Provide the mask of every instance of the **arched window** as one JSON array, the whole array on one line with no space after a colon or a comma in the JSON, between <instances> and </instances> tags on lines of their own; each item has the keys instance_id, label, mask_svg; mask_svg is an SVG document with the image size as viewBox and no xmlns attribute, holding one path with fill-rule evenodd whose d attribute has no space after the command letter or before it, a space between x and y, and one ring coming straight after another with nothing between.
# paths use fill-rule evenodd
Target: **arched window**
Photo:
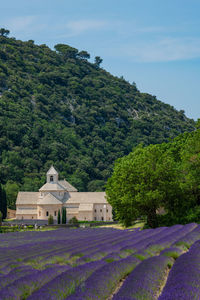
<instances>
[{"instance_id":1,"label":"arched window","mask_svg":"<svg viewBox=\"0 0 200 300\"><path fill-rule=\"evenodd\" d=\"M50 182L53 182L53 176L51 174L50 178Z\"/></svg>"}]
</instances>

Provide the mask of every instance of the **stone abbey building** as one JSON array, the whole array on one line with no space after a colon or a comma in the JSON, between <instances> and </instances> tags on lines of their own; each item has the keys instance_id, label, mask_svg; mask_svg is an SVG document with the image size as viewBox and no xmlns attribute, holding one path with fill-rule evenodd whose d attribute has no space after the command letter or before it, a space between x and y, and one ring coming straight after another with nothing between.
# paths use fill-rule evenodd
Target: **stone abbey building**
<instances>
[{"instance_id":1,"label":"stone abbey building","mask_svg":"<svg viewBox=\"0 0 200 300\"><path fill-rule=\"evenodd\" d=\"M16 219L30 220L31 219L43 220L47 220L51 214L56 221L57 219L58 211L65 207L67 214L67 220L69 220L75 216L79 220L96 221L112 221L112 207L107 201L105 197L105 192L78 192L76 188L71 185L65 180L59 180L58 173L52 165L46 175L47 177L46 183L40 188L38 192L19 192L17 197L16 206Z\"/></svg>"}]
</instances>

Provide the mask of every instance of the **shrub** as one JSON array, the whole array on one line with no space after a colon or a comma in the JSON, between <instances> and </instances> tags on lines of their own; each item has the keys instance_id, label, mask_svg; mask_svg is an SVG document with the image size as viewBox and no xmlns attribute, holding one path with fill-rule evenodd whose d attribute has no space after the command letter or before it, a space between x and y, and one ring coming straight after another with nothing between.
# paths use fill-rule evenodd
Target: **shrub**
<instances>
[{"instance_id":1,"label":"shrub","mask_svg":"<svg viewBox=\"0 0 200 300\"><path fill-rule=\"evenodd\" d=\"M50 225L54 224L53 216L51 214L48 219L48 225Z\"/></svg>"},{"instance_id":2,"label":"shrub","mask_svg":"<svg viewBox=\"0 0 200 300\"><path fill-rule=\"evenodd\" d=\"M79 223L77 218L75 216L69 220L69 223L75 225L77 225Z\"/></svg>"}]
</instances>

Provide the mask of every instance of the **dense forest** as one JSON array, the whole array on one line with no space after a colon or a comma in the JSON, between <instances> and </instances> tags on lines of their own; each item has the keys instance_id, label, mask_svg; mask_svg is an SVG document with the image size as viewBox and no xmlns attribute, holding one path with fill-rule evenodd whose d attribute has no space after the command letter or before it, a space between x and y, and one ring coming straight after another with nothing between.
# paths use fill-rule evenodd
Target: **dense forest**
<instances>
[{"instance_id":1,"label":"dense forest","mask_svg":"<svg viewBox=\"0 0 200 300\"><path fill-rule=\"evenodd\" d=\"M173 107L158 100L152 95L140 92L136 87L135 83L131 84L124 79L113 76L101 67L102 60L99 56L95 57L94 62L90 62L90 55L87 51L79 50L64 44L57 44L54 51L44 44L35 46L33 39L25 42L9 37L9 31L0 29L0 182L6 189L9 206L14 207L11 201L18 190L35 191L44 183L46 170L53 164L58 170L61 177L65 177L69 182L81 191L100 191L104 189L105 182L111 174L114 160L127 154L137 145L141 142L145 145L165 142L183 132L194 130L194 121L189 119L184 115L184 111L177 111Z\"/></svg>"},{"instance_id":2,"label":"dense forest","mask_svg":"<svg viewBox=\"0 0 200 300\"><path fill-rule=\"evenodd\" d=\"M178 136L171 142L147 146L139 145L128 155L117 160L115 164L112 176L108 180L106 192L107 192L108 200L114 209L117 218L127 226L132 224L136 218L142 217L146 218L147 225L151 227L163 226L167 226L180 223L184 224L192 222L199 222L200 218L200 118L197 124L197 130L190 133L187 132ZM161 207L162 209L162 214L158 213Z\"/></svg>"}]
</instances>

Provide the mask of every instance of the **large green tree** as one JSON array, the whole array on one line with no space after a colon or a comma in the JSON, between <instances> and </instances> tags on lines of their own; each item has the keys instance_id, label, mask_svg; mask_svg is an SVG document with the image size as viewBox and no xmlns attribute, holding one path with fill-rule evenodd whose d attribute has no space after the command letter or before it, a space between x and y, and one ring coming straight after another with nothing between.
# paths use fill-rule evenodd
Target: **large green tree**
<instances>
[{"instance_id":1,"label":"large green tree","mask_svg":"<svg viewBox=\"0 0 200 300\"><path fill-rule=\"evenodd\" d=\"M118 218L120 220L127 226L131 224L136 218L143 216L147 216L147 222L150 227L156 227L158 224L156 210L164 203L167 196L172 177L176 176L176 169L173 161L169 158L163 156L164 146L156 145L151 145L147 147L144 147L140 145L131 153L129 155L118 160L115 165L112 177L108 180L106 192L107 193L108 201L113 207Z\"/></svg>"},{"instance_id":2,"label":"large green tree","mask_svg":"<svg viewBox=\"0 0 200 300\"><path fill-rule=\"evenodd\" d=\"M182 135L170 142L157 145L151 145L146 147L140 146L136 147L129 155L118 160L115 164L113 173L107 184L106 192L109 203L113 206L118 219L126 225L130 225L137 218L143 216L147 216L147 224L151 227L156 227L162 218L158 217L157 211L160 207L164 207L166 214L163 219L166 224L190 221L190 213L193 218L191 221L198 221L198 215L194 213L200 209L200 129L190 133L186 133Z\"/></svg>"},{"instance_id":3,"label":"large green tree","mask_svg":"<svg viewBox=\"0 0 200 300\"><path fill-rule=\"evenodd\" d=\"M7 181L6 185L4 187L6 192L7 198L7 204L8 208L12 209L16 209L16 206L15 205L18 192L20 188L18 184L15 182L11 181Z\"/></svg>"}]
</instances>

